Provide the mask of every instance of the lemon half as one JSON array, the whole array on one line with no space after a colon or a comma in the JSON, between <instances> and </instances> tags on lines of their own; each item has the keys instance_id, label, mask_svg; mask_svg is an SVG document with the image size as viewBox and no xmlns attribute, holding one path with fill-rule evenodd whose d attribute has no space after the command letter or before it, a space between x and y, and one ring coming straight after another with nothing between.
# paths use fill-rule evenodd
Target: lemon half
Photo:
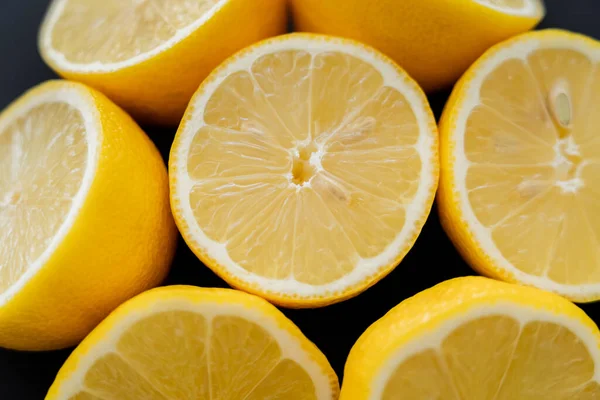
<instances>
[{"instance_id":1,"label":"lemon half","mask_svg":"<svg viewBox=\"0 0 600 400\"><path fill-rule=\"evenodd\" d=\"M61 76L85 83L101 91L141 121L147 123L177 126L189 100L204 78L224 59L249 44L284 32L286 27L285 0L172 0L166 1L144 0L53 0L40 31L39 48L44 60Z\"/></svg>"},{"instance_id":2,"label":"lemon half","mask_svg":"<svg viewBox=\"0 0 600 400\"><path fill-rule=\"evenodd\" d=\"M445 399L449 400L472 399L507 400L523 399L538 400L591 400L600 397L600 333L592 320L580 309L560 296L537 289L504 283L480 277L470 277L450 280L418 294L403 302L366 330L351 350L346 365L340 400Z\"/></svg>"},{"instance_id":3,"label":"lemon half","mask_svg":"<svg viewBox=\"0 0 600 400\"><path fill-rule=\"evenodd\" d=\"M196 399L295 400L334 400L338 398L339 388L337 378L323 354L303 335L297 327L272 305L257 297L244 293L226 289L205 289L181 286L174 286L150 290L122 305L95 329L72 354L60 370L47 396L46 400L84 400L107 399L134 400Z\"/></svg>"},{"instance_id":4,"label":"lemon half","mask_svg":"<svg viewBox=\"0 0 600 400\"><path fill-rule=\"evenodd\" d=\"M232 285L259 295L279 304L295 307L321 306L349 298L371 286L394 268L413 245L430 211L438 179L438 146L435 122L424 94L405 72L381 54L356 42L315 35L293 34L268 40L247 49L226 61L202 85L192 100L174 141L169 162L172 206L176 221L187 243L202 261Z\"/></svg>"},{"instance_id":5,"label":"lemon half","mask_svg":"<svg viewBox=\"0 0 600 400\"><path fill-rule=\"evenodd\" d=\"M112 310L127 299L159 283L166 274L174 253L177 233L170 211L166 168L155 146L128 115L98 92L80 84L63 81L53 81L41 85L26 93L0 114L0 346L28 350L44 350L71 346L79 341Z\"/></svg>"},{"instance_id":6,"label":"lemon half","mask_svg":"<svg viewBox=\"0 0 600 400\"><path fill-rule=\"evenodd\" d=\"M596 134L597 108L600 103L598 88L600 84L600 44L590 38L562 31L549 30L525 34L495 47L474 64L457 85L447 105L441 123L442 171L438 205L444 227L460 251L474 268L491 277L534 286L561 294L575 301L591 301L600 299L600 202L600 136Z\"/></svg>"}]
</instances>

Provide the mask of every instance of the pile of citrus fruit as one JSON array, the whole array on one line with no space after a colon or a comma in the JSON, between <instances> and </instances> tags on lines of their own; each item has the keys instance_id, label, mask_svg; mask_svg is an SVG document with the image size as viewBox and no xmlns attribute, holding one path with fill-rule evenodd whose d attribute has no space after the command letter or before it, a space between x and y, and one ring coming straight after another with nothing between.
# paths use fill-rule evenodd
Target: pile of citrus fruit
<instances>
[{"instance_id":1,"label":"pile of citrus fruit","mask_svg":"<svg viewBox=\"0 0 600 400\"><path fill-rule=\"evenodd\" d=\"M57 375L46 399L75 400L124 399L320 400L331 399L488 399L596 399L600 397L600 330L573 302L600 300L600 138L594 131L600 99L600 43L578 34L552 30L524 33L539 23L545 11L541 0L347 0L293 0L289 5L297 33L287 34L287 3L283 0L53 0L42 26L38 43L43 59L65 79L44 83L26 93L0 114L0 346L21 350L51 350L79 344ZM360 294L394 269L413 246L432 208L436 194L442 224L465 260L483 276L449 280L401 303L363 333L348 356L342 388L323 353L273 305L298 308L324 307ZM173 259L178 230L200 260L239 291L178 286L159 287ZM178 127L166 168L158 152L133 118L140 123ZM438 127L424 92L455 84Z\"/></svg>"}]
</instances>

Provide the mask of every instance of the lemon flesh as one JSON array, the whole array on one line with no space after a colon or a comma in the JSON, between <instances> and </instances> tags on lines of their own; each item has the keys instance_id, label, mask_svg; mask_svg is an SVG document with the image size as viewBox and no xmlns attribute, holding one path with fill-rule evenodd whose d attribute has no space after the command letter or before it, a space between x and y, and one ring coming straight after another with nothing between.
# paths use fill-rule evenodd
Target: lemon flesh
<instances>
[{"instance_id":1,"label":"lemon flesh","mask_svg":"<svg viewBox=\"0 0 600 400\"><path fill-rule=\"evenodd\" d=\"M404 225L406 208L415 195L421 168L419 155L415 147L420 134L416 119L402 94L392 88L384 87L383 78L373 67L349 55L332 53L312 55L302 50L263 56L255 62L251 72L239 72L227 78L208 102L204 116L205 126L197 132L189 152L188 173L196 182L190 194L190 202L197 220L209 238L225 244L231 257L241 267L266 277L277 279L293 278L307 284L327 284L349 273L360 259L378 255L392 242ZM354 86L356 92L344 97L339 95ZM332 268L313 270L310 265L328 265ZM312 95L307 91L312 83ZM409 179L401 179L404 172Z\"/></svg>"},{"instance_id":2,"label":"lemon flesh","mask_svg":"<svg viewBox=\"0 0 600 400\"><path fill-rule=\"evenodd\" d=\"M51 49L61 53L65 61L75 64L90 65L96 63L107 64L123 62L153 51L173 39L184 37L185 29L199 20L217 4L220 0L176 0L124 0L91 1L83 0L59 0L52 7L62 9L61 13L56 11L56 20L52 21Z\"/></svg>"},{"instance_id":3,"label":"lemon flesh","mask_svg":"<svg viewBox=\"0 0 600 400\"><path fill-rule=\"evenodd\" d=\"M0 244L0 294L15 284L49 247L73 208L73 199L80 192L88 161L88 144L84 120L79 110L63 102L48 102L31 108L18 118L5 122L4 126L0 126Z\"/></svg>"},{"instance_id":4,"label":"lemon flesh","mask_svg":"<svg viewBox=\"0 0 600 400\"><path fill-rule=\"evenodd\" d=\"M440 398L455 400L470 398L503 400L528 399L585 400L600 395L600 385L595 379L595 365L585 344L569 329L553 322L533 321L522 323L513 317L500 315L491 315L467 321L450 332L442 341L439 348L429 349L408 357L394 371L385 387L382 400L392 400L401 392L407 398L421 399L428 398Z\"/></svg>"},{"instance_id":5,"label":"lemon flesh","mask_svg":"<svg viewBox=\"0 0 600 400\"><path fill-rule=\"evenodd\" d=\"M304 399L316 399L314 386L309 376L296 362L282 358L280 347L270 335L258 325L235 316L218 316L210 320L193 312L175 311L157 314L136 323L118 340L116 351L97 360L86 373L85 386L90 392L103 398L136 399L224 399L245 398L249 400L262 399L271 395L275 398ZM283 377L290 382L286 385L278 385L273 381Z\"/></svg>"},{"instance_id":6,"label":"lemon flesh","mask_svg":"<svg viewBox=\"0 0 600 400\"><path fill-rule=\"evenodd\" d=\"M465 155L470 162L466 183L470 203L477 218L490 232L495 244L508 261L525 273L546 278L559 283L574 285L600 281L600 250L597 239L600 234L599 182L596 178L600 169L600 141L594 133L596 100L596 86L600 84L600 74L596 73L594 63L583 54L570 50L551 49L533 51L526 60L510 60L499 66L486 80L481 89L481 104L469 116L465 138ZM563 95L567 103L559 104Z\"/></svg>"}]
</instances>

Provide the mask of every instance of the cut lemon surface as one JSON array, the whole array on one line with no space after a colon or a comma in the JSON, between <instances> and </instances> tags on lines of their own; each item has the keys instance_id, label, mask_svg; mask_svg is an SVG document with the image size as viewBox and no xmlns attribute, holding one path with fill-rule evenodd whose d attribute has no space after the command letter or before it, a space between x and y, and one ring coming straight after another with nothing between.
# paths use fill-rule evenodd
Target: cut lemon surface
<instances>
[{"instance_id":1,"label":"cut lemon surface","mask_svg":"<svg viewBox=\"0 0 600 400\"><path fill-rule=\"evenodd\" d=\"M26 93L0 114L0 346L28 350L46 350L74 345L111 311L125 300L159 283L166 274L174 252L176 237L176 228L170 213L166 168L160 155L152 143L130 117L101 94L83 85L64 81L53 81L41 85Z\"/></svg>"},{"instance_id":2,"label":"cut lemon surface","mask_svg":"<svg viewBox=\"0 0 600 400\"><path fill-rule=\"evenodd\" d=\"M452 85L469 66L486 50L492 45L533 28L543 18L545 11L542 0L380 0L373 1L356 0L291 0L295 28L302 31L319 33L351 38L375 47L393 59L401 66L428 92Z\"/></svg>"},{"instance_id":3,"label":"cut lemon surface","mask_svg":"<svg viewBox=\"0 0 600 400\"><path fill-rule=\"evenodd\" d=\"M272 39L249 48L226 61L202 85L192 100L176 136L170 157L171 201L176 221L186 241L200 259L233 286L258 294L278 304L295 307L321 306L351 297L371 286L394 268L413 245L429 213L437 184L438 170L436 126L425 96L405 72L379 53L358 43L317 35L293 34Z\"/></svg>"},{"instance_id":4,"label":"cut lemon surface","mask_svg":"<svg viewBox=\"0 0 600 400\"><path fill-rule=\"evenodd\" d=\"M53 0L40 31L39 45L41 54L49 65L64 77L83 82L100 90L139 119L149 123L177 125L189 100L203 79L222 61L233 53L254 42L284 32L286 27L285 0L102 0Z\"/></svg>"},{"instance_id":5,"label":"cut lemon surface","mask_svg":"<svg viewBox=\"0 0 600 400\"><path fill-rule=\"evenodd\" d=\"M352 349L346 364L343 384L340 400L362 400L433 399L456 400L467 399L490 400L592 400L600 397L600 333L592 320L580 309L560 296L533 288L504 283L481 277L469 277L451 280L420 293L403 302L370 327L359 339Z\"/></svg>"},{"instance_id":6,"label":"cut lemon surface","mask_svg":"<svg viewBox=\"0 0 600 400\"><path fill-rule=\"evenodd\" d=\"M59 372L47 396L46 400L85 400L108 399L131 400L264 400L336 400L339 392L338 381L326 358L300 331L297 327L272 305L255 296L227 289L203 289L194 287L175 286L150 290L122 305L97 327L72 354Z\"/></svg>"},{"instance_id":7,"label":"cut lemon surface","mask_svg":"<svg viewBox=\"0 0 600 400\"><path fill-rule=\"evenodd\" d=\"M455 89L445 110L440 127L442 142L442 173L439 203L441 217L446 230L463 255L475 269L492 277L539 287L561 294L575 301L600 300L600 136L596 132L600 102L600 43L583 36L561 31L549 30L519 36L490 50L467 72Z\"/></svg>"}]
</instances>

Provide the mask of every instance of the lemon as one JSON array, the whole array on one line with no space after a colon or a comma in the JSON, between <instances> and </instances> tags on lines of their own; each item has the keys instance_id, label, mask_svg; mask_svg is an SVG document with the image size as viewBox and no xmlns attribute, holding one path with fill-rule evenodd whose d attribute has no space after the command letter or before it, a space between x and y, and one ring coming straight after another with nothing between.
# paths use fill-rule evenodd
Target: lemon
<instances>
[{"instance_id":1,"label":"lemon","mask_svg":"<svg viewBox=\"0 0 600 400\"><path fill-rule=\"evenodd\" d=\"M0 346L28 350L45 350L71 346L79 341L114 308L127 299L159 283L166 274L174 252L176 229L170 213L166 168L156 148L130 117L101 94L80 84L54 80L34 88L12 104L0 114Z\"/></svg>"},{"instance_id":2,"label":"lemon","mask_svg":"<svg viewBox=\"0 0 600 400\"><path fill-rule=\"evenodd\" d=\"M53 0L40 31L39 48L44 59L61 76L85 83L101 91L132 114L135 118L147 123L177 126L190 98L204 78L225 58L249 44L285 32L286 22L285 0L171 0L167 1L145 0Z\"/></svg>"},{"instance_id":3,"label":"lemon","mask_svg":"<svg viewBox=\"0 0 600 400\"><path fill-rule=\"evenodd\" d=\"M491 45L533 28L541 20L545 13L542 0L381 0L374 1L355 0L291 0L295 27L302 31L321 33L351 38L373 46L392 58L412 76L427 92L452 85L468 67Z\"/></svg>"},{"instance_id":4,"label":"lemon","mask_svg":"<svg viewBox=\"0 0 600 400\"><path fill-rule=\"evenodd\" d=\"M309 34L292 34L261 42L230 58L206 80L192 99L175 139L169 160L172 208L179 228L188 244L201 260L232 285L289 307L314 307L341 301L363 291L391 271L411 248L431 209L438 178L438 147L436 126L427 100L417 84L390 60L379 53L356 42Z\"/></svg>"},{"instance_id":5,"label":"lemon","mask_svg":"<svg viewBox=\"0 0 600 400\"><path fill-rule=\"evenodd\" d=\"M491 277L538 287L558 293L576 301L600 300L600 211L598 207L600 196L600 140L595 129L600 98L597 93L600 87L600 44L592 39L562 31L548 30L519 36L490 50L469 70L458 84L444 112L440 128L442 141L442 176L438 202L443 223L449 235L468 262L477 270Z\"/></svg>"},{"instance_id":6,"label":"lemon","mask_svg":"<svg viewBox=\"0 0 600 400\"><path fill-rule=\"evenodd\" d=\"M420 293L397 306L366 330L354 346L347 361L340 400L442 399L447 400L474 399L499 400L577 400L596 399L600 394L600 333L592 320L580 309L560 296L533 288L509 284L479 277L469 277L451 280Z\"/></svg>"},{"instance_id":7,"label":"lemon","mask_svg":"<svg viewBox=\"0 0 600 400\"><path fill-rule=\"evenodd\" d=\"M295 325L273 306L258 297L228 289L205 289L182 286L173 286L151 290L136 297L118 308L89 335L72 354L60 370L47 396L47 400L83 400L106 399L133 400L195 399L296 400L336 400L339 390L337 378L325 357L301 332Z\"/></svg>"}]
</instances>

